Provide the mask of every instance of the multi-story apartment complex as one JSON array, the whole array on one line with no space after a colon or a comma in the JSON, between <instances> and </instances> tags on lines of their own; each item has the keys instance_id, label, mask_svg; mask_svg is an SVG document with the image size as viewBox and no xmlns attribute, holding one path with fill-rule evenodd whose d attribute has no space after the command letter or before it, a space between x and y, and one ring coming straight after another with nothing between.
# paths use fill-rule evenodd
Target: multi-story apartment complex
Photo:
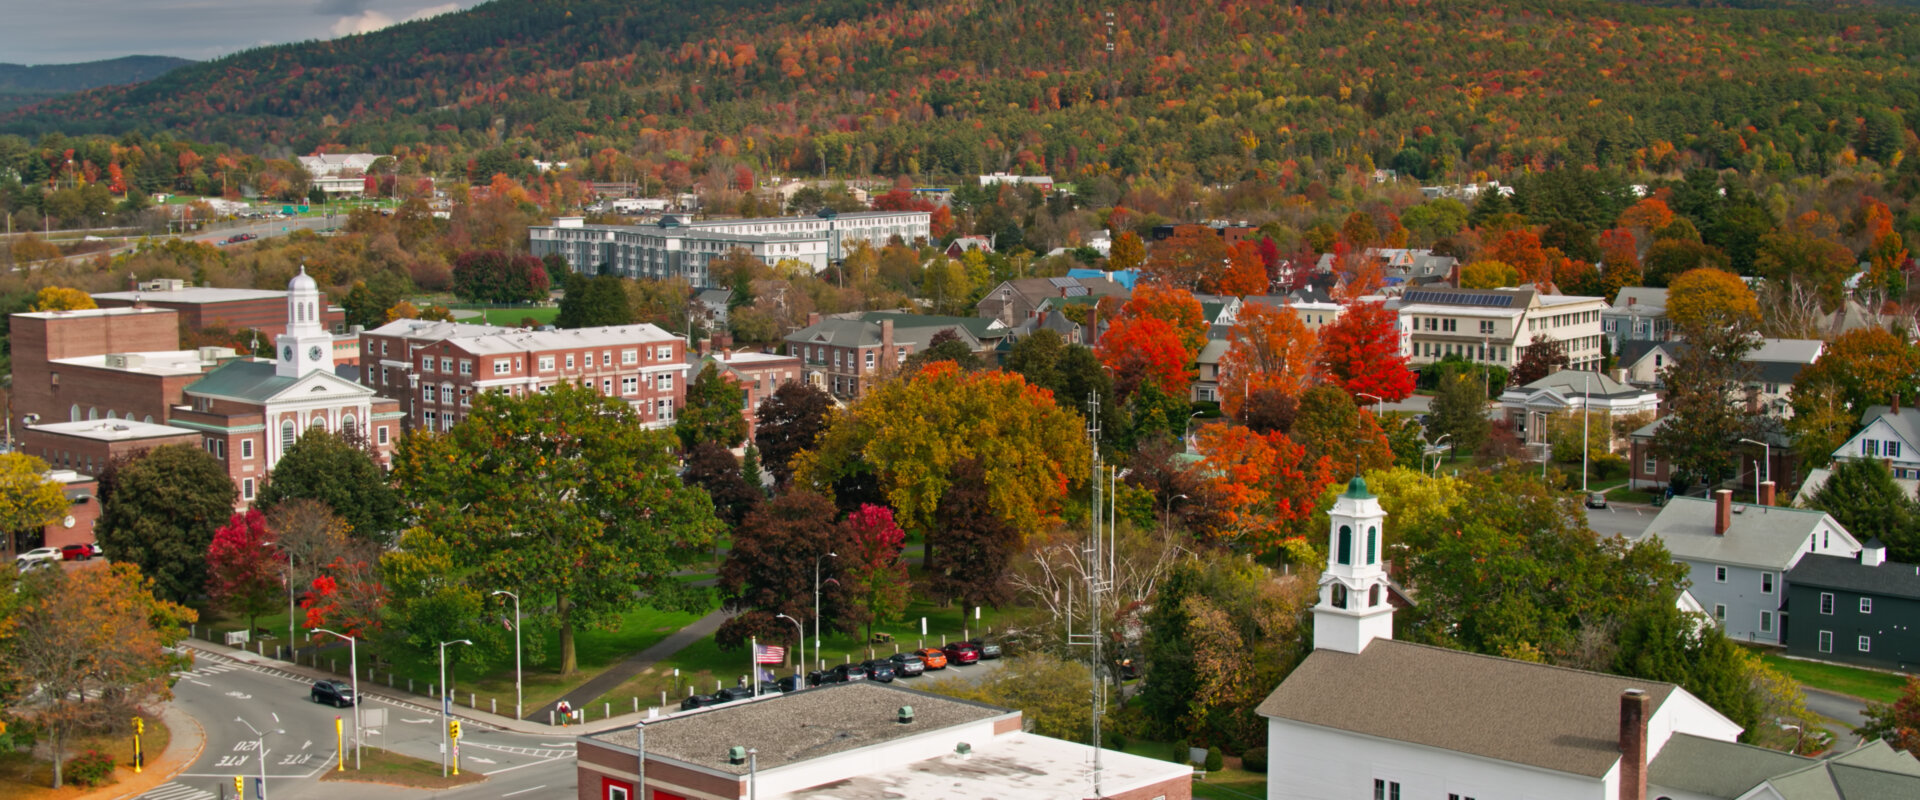
<instances>
[{"instance_id":1,"label":"multi-story apartment complex","mask_svg":"<svg viewBox=\"0 0 1920 800\"><path fill-rule=\"evenodd\" d=\"M638 278L683 278L696 287L710 287L707 263L735 249L743 249L765 262L800 261L817 272L842 259L845 243L864 240L880 246L895 236L908 243L930 237L930 214L918 211L837 213L826 210L815 216L688 221L672 215L642 226L587 225L581 217L560 217L551 225L530 228L531 252L538 257L558 253L578 272L599 273L603 264L613 274Z\"/></svg>"},{"instance_id":2,"label":"multi-story apartment complex","mask_svg":"<svg viewBox=\"0 0 1920 800\"><path fill-rule=\"evenodd\" d=\"M516 395L542 391L559 382L578 383L628 401L649 427L669 427L684 402L688 367L684 340L650 324L559 330L533 330L455 323L400 320L362 334L362 381L383 396L398 400L408 425L415 430L448 430L467 414L477 393L492 390Z\"/></svg>"},{"instance_id":3,"label":"multi-story apartment complex","mask_svg":"<svg viewBox=\"0 0 1920 800\"><path fill-rule=\"evenodd\" d=\"M1409 362L1416 367L1438 362L1450 355L1510 369L1517 365L1535 337L1545 335L1562 343L1573 370L1598 370L1602 363L1602 313L1607 308L1605 298L1542 294L1530 288L1485 290L1427 288L1407 290L1399 299L1396 308L1401 318Z\"/></svg>"}]
</instances>

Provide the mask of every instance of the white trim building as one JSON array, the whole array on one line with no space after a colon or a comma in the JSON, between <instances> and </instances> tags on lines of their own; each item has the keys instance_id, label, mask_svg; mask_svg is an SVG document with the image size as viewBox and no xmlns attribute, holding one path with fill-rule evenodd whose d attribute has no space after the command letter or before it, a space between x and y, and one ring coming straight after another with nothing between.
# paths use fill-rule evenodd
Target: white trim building
<instances>
[{"instance_id":1,"label":"white trim building","mask_svg":"<svg viewBox=\"0 0 1920 800\"><path fill-rule=\"evenodd\" d=\"M559 255L577 272L596 274L603 265L613 274L636 278L683 278L696 287L709 287L708 262L740 248L770 265L788 259L801 262L818 272L843 259L845 244L865 240L878 248L895 236L908 243L930 238L930 213L921 211L836 213L828 211L812 216L688 221L672 215L644 225L587 225L581 217L558 217L552 225L530 227L530 249L534 256Z\"/></svg>"},{"instance_id":2,"label":"white trim building","mask_svg":"<svg viewBox=\"0 0 1920 800\"><path fill-rule=\"evenodd\" d=\"M1411 366L1422 367L1455 354L1470 362L1490 364L1510 369L1518 364L1535 336L1544 335L1562 342L1573 369L1598 370L1602 363L1602 313L1606 307L1605 298L1542 294L1530 288L1481 290L1440 288L1410 288L1388 307L1396 309L1409 331L1406 355Z\"/></svg>"}]
</instances>

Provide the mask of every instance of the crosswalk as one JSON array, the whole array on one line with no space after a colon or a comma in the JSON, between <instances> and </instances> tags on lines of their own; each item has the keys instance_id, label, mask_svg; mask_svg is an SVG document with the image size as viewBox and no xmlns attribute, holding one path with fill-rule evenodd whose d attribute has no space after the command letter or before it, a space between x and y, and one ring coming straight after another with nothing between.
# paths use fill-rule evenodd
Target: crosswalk
<instances>
[{"instance_id":1,"label":"crosswalk","mask_svg":"<svg viewBox=\"0 0 1920 800\"><path fill-rule=\"evenodd\" d=\"M463 743L463 747L474 748L504 753L528 756L541 759L552 759L573 756L576 751L569 749L549 749L487 744L475 742Z\"/></svg>"},{"instance_id":2,"label":"crosswalk","mask_svg":"<svg viewBox=\"0 0 1920 800\"><path fill-rule=\"evenodd\" d=\"M216 800L218 796L215 792L182 784L177 782L171 782L162 785L137 797L136 800Z\"/></svg>"},{"instance_id":3,"label":"crosswalk","mask_svg":"<svg viewBox=\"0 0 1920 800\"><path fill-rule=\"evenodd\" d=\"M187 671L173 673L177 676L185 678L206 678L236 669L241 666L237 663L225 661L207 659L197 661L195 668Z\"/></svg>"}]
</instances>

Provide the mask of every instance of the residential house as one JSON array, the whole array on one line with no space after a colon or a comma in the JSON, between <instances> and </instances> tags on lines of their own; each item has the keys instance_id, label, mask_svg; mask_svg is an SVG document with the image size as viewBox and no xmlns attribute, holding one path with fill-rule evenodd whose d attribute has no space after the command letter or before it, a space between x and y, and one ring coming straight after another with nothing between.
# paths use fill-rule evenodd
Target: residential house
<instances>
[{"instance_id":1,"label":"residential house","mask_svg":"<svg viewBox=\"0 0 1920 800\"><path fill-rule=\"evenodd\" d=\"M731 336L716 333L712 338L700 341L698 353L690 367L690 375L697 377L708 364L715 365L718 374L734 382L745 390L742 413L747 422L747 441L752 441L756 424L758 406L784 384L804 380L804 366L797 356L732 349Z\"/></svg>"},{"instance_id":2,"label":"residential house","mask_svg":"<svg viewBox=\"0 0 1920 800\"><path fill-rule=\"evenodd\" d=\"M1418 368L1452 356L1511 369L1519 363L1536 335L1560 341L1574 370L1599 370L1602 360L1601 312L1605 307L1604 298L1545 294L1531 288L1481 290L1437 288L1410 288L1387 304L1409 323L1408 362Z\"/></svg>"},{"instance_id":3,"label":"residential house","mask_svg":"<svg viewBox=\"0 0 1920 800\"><path fill-rule=\"evenodd\" d=\"M843 399L859 398L868 388L896 371L911 354L932 346L934 338L944 332L958 339L977 355L992 360L1011 331L995 319L928 316L889 312L866 312L823 317L811 314L808 326L786 336L787 354L801 358L809 381Z\"/></svg>"},{"instance_id":4,"label":"residential house","mask_svg":"<svg viewBox=\"0 0 1920 800\"><path fill-rule=\"evenodd\" d=\"M1920 670L1920 586L1920 565L1887 560L1886 547L1877 538L1868 540L1855 557L1808 555L1786 574L1789 606L1797 612L1794 624L1788 627L1786 644L1789 653L1811 659L1846 662L1877 669L1910 673Z\"/></svg>"},{"instance_id":5,"label":"residential house","mask_svg":"<svg viewBox=\"0 0 1920 800\"><path fill-rule=\"evenodd\" d=\"M1677 733L1648 769L1648 796L1676 800L1841 800L1845 798L1900 798L1920 796L1920 760L1877 739L1843 753L1816 759L1744 744ZM1783 721L1767 721L1771 724L1788 724Z\"/></svg>"},{"instance_id":6,"label":"residential house","mask_svg":"<svg viewBox=\"0 0 1920 800\"><path fill-rule=\"evenodd\" d=\"M1793 416L1789 395L1801 372L1818 361L1825 354L1826 344L1823 340L1778 339L1764 338L1742 358L1751 370L1747 385L1749 391L1748 412L1765 415L1784 420Z\"/></svg>"},{"instance_id":7,"label":"residential house","mask_svg":"<svg viewBox=\"0 0 1920 800\"><path fill-rule=\"evenodd\" d=\"M1853 558L1863 547L1846 529L1824 512L1765 505L1735 504L1731 490L1717 490L1711 500L1680 496L1670 498L1647 528L1644 537L1660 539L1676 561L1689 567L1690 591L1731 639L1773 645L1782 644L1789 627L1785 575L1810 554ZM1808 610L1796 605L1793 610L1804 616Z\"/></svg>"},{"instance_id":8,"label":"residential house","mask_svg":"<svg viewBox=\"0 0 1920 800\"><path fill-rule=\"evenodd\" d=\"M1743 442L1738 445L1742 450L1736 458L1737 466L1735 480L1742 489L1754 491L1756 496L1774 493L1775 476L1787 481L1797 474L1800 462L1791 445L1791 438L1782 430L1774 429L1761 432L1758 436L1765 445L1754 442ZM1670 486L1675 473L1670 462L1659 454L1653 444L1655 435L1672 418L1663 416L1631 432L1628 437L1629 461L1629 489L1660 491ZM1828 471L1818 468L1812 474L1824 476ZM1802 484L1802 493L1814 479L1810 474L1807 483ZM1755 500L1771 506L1772 500ZM1794 505L1805 505L1797 499Z\"/></svg>"},{"instance_id":9,"label":"residential house","mask_svg":"<svg viewBox=\"0 0 1920 800\"><path fill-rule=\"evenodd\" d=\"M1191 388L1190 402L1219 402L1221 378L1220 362L1230 348L1230 340L1215 338L1209 340L1197 356L1197 377Z\"/></svg>"},{"instance_id":10,"label":"residential house","mask_svg":"<svg viewBox=\"0 0 1920 800\"><path fill-rule=\"evenodd\" d=\"M1244 304L1242 298L1230 295L1218 295L1195 293L1192 297L1201 304L1202 320L1209 328L1209 335L1214 338L1227 338L1231 336L1232 328L1237 324L1240 311Z\"/></svg>"},{"instance_id":11,"label":"residential house","mask_svg":"<svg viewBox=\"0 0 1920 800\"><path fill-rule=\"evenodd\" d=\"M733 295L732 289L724 288L701 290L695 297L693 310L714 329L723 328L728 324L729 308Z\"/></svg>"},{"instance_id":12,"label":"residential house","mask_svg":"<svg viewBox=\"0 0 1920 800\"><path fill-rule=\"evenodd\" d=\"M1616 417L1657 412L1660 397L1654 392L1622 383L1600 373L1569 369L1562 369L1527 384L1504 391L1498 401L1502 414L1514 428L1525 431L1527 444L1544 445L1550 441L1548 420L1557 416L1593 413L1590 424L1603 431L1609 430Z\"/></svg>"},{"instance_id":13,"label":"residential house","mask_svg":"<svg viewBox=\"0 0 1920 800\"><path fill-rule=\"evenodd\" d=\"M985 293L976 305L976 315L983 318L995 319L1008 328L1016 328L1039 318L1042 305L1051 300L1082 297L1100 298L1105 297L1127 297L1130 293L1125 287L1105 277L1069 277L1052 278L1029 278L1004 281Z\"/></svg>"},{"instance_id":14,"label":"residential house","mask_svg":"<svg viewBox=\"0 0 1920 800\"><path fill-rule=\"evenodd\" d=\"M1031 186L1037 189L1044 195L1049 195L1053 193L1055 186L1054 179L1050 176L1031 176L1015 175L1003 172L978 175L979 185L984 187L1000 185Z\"/></svg>"},{"instance_id":15,"label":"residential house","mask_svg":"<svg viewBox=\"0 0 1920 800\"><path fill-rule=\"evenodd\" d=\"M1667 290L1663 288L1641 287L1624 287L1619 290L1611 304L1603 312L1603 331L1617 353L1627 342L1665 342L1673 337L1671 322L1666 315Z\"/></svg>"},{"instance_id":16,"label":"residential house","mask_svg":"<svg viewBox=\"0 0 1920 800\"><path fill-rule=\"evenodd\" d=\"M575 738L578 800L749 800L867 800L874 798L996 798L1003 800L1052 800L1099 797L1120 800L1191 800L1193 768L1107 749L1096 754L1089 745L1022 732L1022 712L871 681L857 681L664 714ZM1102 769L1096 776L1088 767L1097 757Z\"/></svg>"},{"instance_id":17,"label":"residential house","mask_svg":"<svg viewBox=\"0 0 1920 800\"><path fill-rule=\"evenodd\" d=\"M1361 479L1355 478L1330 511L1328 565L1320 579L1320 598L1314 609L1314 650L1256 709L1268 723L1268 800L1379 798L1554 798L1558 800L1645 800L1649 768L1678 735L1733 743L1742 728L1677 685L1394 641L1389 583L1381 561L1380 530L1387 516Z\"/></svg>"},{"instance_id":18,"label":"residential house","mask_svg":"<svg viewBox=\"0 0 1920 800\"><path fill-rule=\"evenodd\" d=\"M1305 328L1317 333L1327 325L1337 320L1344 311L1344 306L1337 302L1324 290L1309 286L1284 295L1249 296L1244 299L1245 304L1256 304L1275 309L1291 309Z\"/></svg>"},{"instance_id":19,"label":"residential house","mask_svg":"<svg viewBox=\"0 0 1920 800\"><path fill-rule=\"evenodd\" d=\"M995 252L991 238L978 236L960 236L953 239L942 253L949 258L957 260L963 258L968 250L978 250L985 254L991 254Z\"/></svg>"},{"instance_id":20,"label":"residential house","mask_svg":"<svg viewBox=\"0 0 1920 800\"><path fill-rule=\"evenodd\" d=\"M1834 461L1874 459L1886 462L1897 484L1910 496L1920 493L1920 412L1894 406L1871 406L1862 413L1862 428L1832 452ZM1817 468L1809 471L1795 498L1795 504L1806 504L1831 477L1831 469Z\"/></svg>"},{"instance_id":21,"label":"residential house","mask_svg":"<svg viewBox=\"0 0 1920 800\"><path fill-rule=\"evenodd\" d=\"M1613 374L1616 379L1638 386L1647 387L1658 387L1662 385L1662 373L1676 362L1677 358L1688 345L1684 342L1669 340L1628 340L1616 346L1614 352L1616 367Z\"/></svg>"}]
</instances>

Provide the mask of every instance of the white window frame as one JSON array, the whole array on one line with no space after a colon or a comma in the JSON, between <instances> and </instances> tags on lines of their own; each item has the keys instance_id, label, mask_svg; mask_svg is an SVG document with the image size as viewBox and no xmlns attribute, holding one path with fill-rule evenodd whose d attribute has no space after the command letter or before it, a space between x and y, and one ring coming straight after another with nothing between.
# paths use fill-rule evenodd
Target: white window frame
<instances>
[{"instance_id":1,"label":"white window frame","mask_svg":"<svg viewBox=\"0 0 1920 800\"><path fill-rule=\"evenodd\" d=\"M443 356L439 358L440 364L440 372L451 374L454 372L454 359L448 356Z\"/></svg>"},{"instance_id":2,"label":"white window frame","mask_svg":"<svg viewBox=\"0 0 1920 800\"><path fill-rule=\"evenodd\" d=\"M1821 592L1819 596L1819 601L1820 605L1819 612L1822 615L1831 616L1835 613L1836 603L1835 594L1828 592Z\"/></svg>"},{"instance_id":3,"label":"white window frame","mask_svg":"<svg viewBox=\"0 0 1920 800\"><path fill-rule=\"evenodd\" d=\"M254 458L253 445L254 440L250 438L240 439L241 449L241 458L244 460L250 460Z\"/></svg>"},{"instance_id":4,"label":"white window frame","mask_svg":"<svg viewBox=\"0 0 1920 800\"><path fill-rule=\"evenodd\" d=\"M1726 616L1726 606L1723 604L1715 604L1713 610L1714 617L1717 622L1724 623Z\"/></svg>"},{"instance_id":5,"label":"white window frame","mask_svg":"<svg viewBox=\"0 0 1920 800\"><path fill-rule=\"evenodd\" d=\"M634 349L627 349L622 351L621 356L621 363L624 365L632 365L638 363L638 351Z\"/></svg>"},{"instance_id":6,"label":"white window frame","mask_svg":"<svg viewBox=\"0 0 1920 800\"><path fill-rule=\"evenodd\" d=\"M1873 606L1871 598L1865 597L1859 598L1859 613L1863 615L1871 615Z\"/></svg>"},{"instance_id":7,"label":"white window frame","mask_svg":"<svg viewBox=\"0 0 1920 800\"><path fill-rule=\"evenodd\" d=\"M1720 566L1716 565L1714 568L1715 572L1715 583L1723 583L1727 582L1727 568L1724 566Z\"/></svg>"},{"instance_id":8,"label":"white window frame","mask_svg":"<svg viewBox=\"0 0 1920 800\"><path fill-rule=\"evenodd\" d=\"M1758 628L1758 633L1769 634L1774 633L1774 612L1767 610L1761 610L1759 613Z\"/></svg>"},{"instance_id":9,"label":"white window frame","mask_svg":"<svg viewBox=\"0 0 1920 800\"><path fill-rule=\"evenodd\" d=\"M1833 653L1833 631L1823 630L1818 632L1817 641L1817 646L1818 652L1825 653Z\"/></svg>"},{"instance_id":10,"label":"white window frame","mask_svg":"<svg viewBox=\"0 0 1920 800\"><path fill-rule=\"evenodd\" d=\"M630 396L638 393L639 387L639 380L637 376L625 376L621 378L621 394L624 396Z\"/></svg>"},{"instance_id":11,"label":"white window frame","mask_svg":"<svg viewBox=\"0 0 1920 800\"><path fill-rule=\"evenodd\" d=\"M575 355L571 353L565 354L565 368L572 371L575 367Z\"/></svg>"},{"instance_id":12,"label":"white window frame","mask_svg":"<svg viewBox=\"0 0 1920 800\"><path fill-rule=\"evenodd\" d=\"M389 439L388 428L383 425L377 427L377 442L381 445L385 445L389 443Z\"/></svg>"},{"instance_id":13,"label":"white window frame","mask_svg":"<svg viewBox=\"0 0 1920 800\"><path fill-rule=\"evenodd\" d=\"M512 369L512 362L504 357L493 361L493 374L497 376L509 374Z\"/></svg>"},{"instance_id":14,"label":"white window frame","mask_svg":"<svg viewBox=\"0 0 1920 800\"><path fill-rule=\"evenodd\" d=\"M255 496L255 478L242 478L242 498L248 501L252 501Z\"/></svg>"},{"instance_id":15,"label":"white window frame","mask_svg":"<svg viewBox=\"0 0 1920 800\"><path fill-rule=\"evenodd\" d=\"M1775 583L1773 573L1764 571L1761 575L1762 593L1766 595L1773 595Z\"/></svg>"},{"instance_id":16,"label":"white window frame","mask_svg":"<svg viewBox=\"0 0 1920 800\"><path fill-rule=\"evenodd\" d=\"M1871 636L1862 635L1857 638L1857 651L1863 653L1871 653Z\"/></svg>"},{"instance_id":17,"label":"white window frame","mask_svg":"<svg viewBox=\"0 0 1920 800\"><path fill-rule=\"evenodd\" d=\"M461 359L459 362L459 374L464 375L472 375L474 371L473 361L469 359Z\"/></svg>"}]
</instances>

